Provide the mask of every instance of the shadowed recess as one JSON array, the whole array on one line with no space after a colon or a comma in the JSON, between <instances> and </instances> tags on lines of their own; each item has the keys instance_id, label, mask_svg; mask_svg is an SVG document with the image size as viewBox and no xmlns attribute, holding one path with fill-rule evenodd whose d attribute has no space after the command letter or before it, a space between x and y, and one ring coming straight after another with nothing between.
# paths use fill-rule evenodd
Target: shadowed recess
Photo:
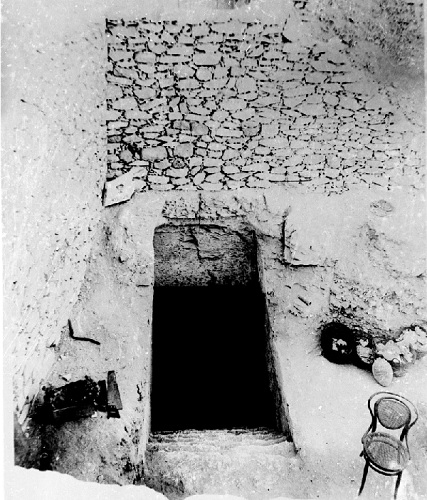
<instances>
[{"instance_id":1,"label":"shadowed recess","mask_svg":"<svg viewBox=\"0 0 427 500\"><path fill-rule=\"evenodd\" d=\"M270 392L265 352L264 313L263 297L258 288L251 286L156 287L154 294L153 337L152 424L152 431L195 429L275 427L275 405Z\"/></svg>"}]
</instances>

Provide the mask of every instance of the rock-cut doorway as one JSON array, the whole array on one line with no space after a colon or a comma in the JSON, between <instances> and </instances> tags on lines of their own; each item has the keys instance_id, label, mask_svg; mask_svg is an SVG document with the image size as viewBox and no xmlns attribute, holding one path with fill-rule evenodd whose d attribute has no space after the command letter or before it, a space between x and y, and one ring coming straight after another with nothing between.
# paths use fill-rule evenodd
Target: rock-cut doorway
<instances>
[{"instance_id":1,"label":"rock-cut doorway","mask_svg":"<svg viewBox=\"0 0 427 500\"><path fill-rule=\"evenodd\" d=\"M171 224L157 228L154 239L155 257L155 282L153 304L151 415L151 431L156 432L195 429L277 428L276 405L267 353L268 342L265 324L265 301L260 288L257 270L255 236L247 227L229 228L211 224Z\"/></svg>"}]
</instances>

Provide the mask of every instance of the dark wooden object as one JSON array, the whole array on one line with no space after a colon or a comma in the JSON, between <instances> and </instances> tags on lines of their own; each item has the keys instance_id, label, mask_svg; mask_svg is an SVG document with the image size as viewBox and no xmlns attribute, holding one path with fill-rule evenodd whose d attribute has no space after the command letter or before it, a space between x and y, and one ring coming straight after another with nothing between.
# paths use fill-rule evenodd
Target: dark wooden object
<instances>
[{"instance_id":1,"label":"dark wooden object","mask_svg":"<svg viewBox=\"0 0 427 500\"><path fill-rule=\"evenodd\" d=\"M123 407L116 379L115 371L109 371L107 377L107 405L108 417L113 418L120 418L119 410L123 409Z\"/></svg>"},{"instance_id":2,"label":"dark wooden object","mask_svg":"<svg viewBox=\"0 0 427 500\"><path fill-rule=\"evenodd\" d=\"M70 383L60 388L49 387L45 388L44 409L44 414L46 418L57 422L64 421L75 420L91 416L97 409L97 403L99 396L99 387L90 377L85 377L85 379Z\"/></svg>"}]
</instances>

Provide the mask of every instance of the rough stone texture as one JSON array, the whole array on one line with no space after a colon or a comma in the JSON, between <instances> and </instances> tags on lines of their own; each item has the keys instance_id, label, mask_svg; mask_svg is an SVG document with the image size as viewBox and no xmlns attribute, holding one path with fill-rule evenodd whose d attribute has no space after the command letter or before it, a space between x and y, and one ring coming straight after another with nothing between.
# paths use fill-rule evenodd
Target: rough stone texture
<instances>
[{"instance_id":1,"label":"rough stone texture","mask_svg":"<svg viewBox=\"0 0 427 500\"><path fill-rule=\"evenodd\" d=\"M318 331L324 323L337 319L382 341L397 337L402 328L425 323L424 200L420 194L424 172L422 101L409 92L401 93L394 85L375 82L349 58L350 48L327 36L328 44L296 36L301 25L280 18L283 5L273 1L250 4L251 13L231 22L229 13L173 11L165 16L165 2L141 6L141 2L96 5L96 15L78 1L46 6L47 22L39 29L37 18L42 1L20 12L27 22L13 26L15 40L5 36L10 76L5 163L5 231L6 361L15 360L5 368L15 375L15 407L22 423L34 396L55 361L49 381L57 385L89 375L103 379L108 369L117 369L124 405L121 419L96 418L65 424L56 435L57 469L93 481L122 484L138 480L149 429L150 341L155 229L176 219L242 221L253 226L257 235L259 271L268 306L274 363L297 450L307 468L304 477L318 477L312 489L315 498L351 498L361 475L360 437L370 423L365 400L379 388L370 374L353 367L331 365L318 354ZM408 498L419 498L427 491L424 449L427 411L425 396L426 359L416 362L401 379L393 379L390 390L403 393L418 405L421 417L413 432L413 458L406 487ZM99 25L87 23L95 17L98 22L108 19L140 19L137 24L110 22L107 101L109 182L104 205L116 205L138 192L128 204L107 208L98 233L93 230L99 217L102 178L105 172L101 107L103 100L105 45ZM71 340L63 326L72 313L80 333L100 340L100 347ZM388 484L369 476L366 495L377 498L389 497ZM75 305L92 239L95 244L83 288ZM351 191L341 196L315 197L313 189L331 194ZM77 28L69 11L81 10ZM259 190L285 182L288 189ZM265 5L271 14L257 16ZM220 53L220 65L209 64Z\"/></svg>"},{"instance_id":2,"label":"rough stone texture","mask_svg":"<svg viewBox=\"0 0 427 500\"><path fill-rule=\"evenodd\" d=\"M146 484L156 490L165 494L170 498L183 498L192 494L232 494L247 498L260 497L274 498L279 495L307 497L307 485L314 479L304 471L292 445L282 434L266 430L250 429L232 429L234 430L186 431L152 435L147 450L147 464L145 470Z\"/></svg>"},{"instance_id":3,"label":"rough stone texture","mask_svg":"<svg viewBox=\"0 0 427 500\"><path fill-rule=\"evenodd\" d=\"M202 224L194 221L192 225L167 225L156 229L154 237L155 261L155 280L156 286L207 286L213 283L217 285L248 285L254 282L256 275L256 249L254 235L249 228L237 225L233 228L212 224Z\"/></svg>"},{"instance_id":4,"label":"rough stone texture","mask_svg":"<svg viewBox=\"0 0 427 500\"><path fill-rule=\"evenodd\" d=\"M407 114L408 99L399 101L392 84L385 85L377 82L367 72L358 69L349 59L343 44L318 42L313 39L286 39L287 24L266 24L254 19L250 22L236 18L189 24L177 21L175 33L164 38L171 21L157 22L155 32L168 57L167 62L150 48L152 23L145 19L130 22L111 20L107 21L109 60L108 78L111 95L107 102L109 109L118 109L121 102L132 103L132 114L125 109L107 123L110 148L108 178L113 179L134 168L142 158L150 161L149 170L158 171L155 157L146 158L147 147L171 159L179 156L184 168L196 159L203 159L201 170L187 172L178 184L167 171L162 171L163 182L151 179L137 190L157 190L160 183L163 189L188 189L188 184L199 190L234 190L233 181L242 181L239 187L264 188L277 183L295 183L305 185L307 189L325 192L344 192L357 183L388 188L392 186L422 186L424 174L422 163L424 158L422 115ZM227 169L236 165L242 173L257 159L257 153L264 164L262 177L256 175L238 179ZM152 63L152 72L145 73L145 63L141 65L136 47L145 47ZM201 177L212 160L219 161L215 179ZM115 81L125 68L134 72L122 82ZM140 98L140 86L151 89ZM413 101L422 108L422 101L414 97ZM207 34L201 37L193 35L201 30ZM122 55L120 60L116 55L119 48ZM212 145L218 148L213 156Z\"/></svg>"},{"instance_id":5,"label":"rough stone texture","mask_svg":"<svg viewBox=\"0 0 427 500\"><path fill-rule=\"evenodd\" d=\"M53 33L46 26L46 20L35 19L31 25L9 17L5 27L5 48L8 60L4 90L4 121L2 167L3 198L5 349L6 370L14 379L14 406L20 425L24 422L33 399L55 360L55 347L79 292L92 242L92 232L99 221L101 206L101 193L106 173L103 104L105 97L105 39L102 25L93 24L77 31L69 30L63 34Z\"/></svg>"},{"instance_id":6,"label":"rough stone texture","mask_svg":"<svg viewBox=\"0 0 427 500\"><path fill-rule=\"evenodd\" d=\"M271 349L270 358L275 365L279 389L283 399L283 414L291 430L296 450L303 460L307 478L314 469L319 479L312 487L316 497L327 496L332 490L337 498L348 498L361 474L360 438L370 422L365 402L379 387L370 373L355 367L335 365L320 356L318 336L323 324L337 320L376 339L395 338L405 326L426 323L425 298L425 261L413 259L425 241L425 223L421 216L422 198L409 190L395 190L386 194L380 189L358 189L350 193L326 197L296 189L275 188L261 192L248 189L233 193L137 193L130 202L108 208L98 239L75 314L82 319L82 332L89 332L102 343L100 348L70 340L66 331L60 347L61 359L57 363L52 381L57 385L65 373L76 379L86 374L101 378L110 367L118 370L124 408L122 418L111 423L101 416L65 426L58 434L60 461L53 465L57 470L101 482L125 482L138 477L149 429L149 398L152 297L154 282L154 228L182 222L230 225L243 222L252 226L256 234L258 267L269 316ZM413 430L413 467L410 475L416 492L426 491L423 451L417 444L425 441L427 403L423 389L426 372L424 359L409 367L405 377L393 380L389 390L400 392L419 406L421 421ZM370 488L380 498L389 493L380 482L372 482ZM87 452L80 460L76 451L83 441ZM115 344L120 337L121 349ZM306 233L309 226L317 228Z\"/></svg>"}]
</instances>

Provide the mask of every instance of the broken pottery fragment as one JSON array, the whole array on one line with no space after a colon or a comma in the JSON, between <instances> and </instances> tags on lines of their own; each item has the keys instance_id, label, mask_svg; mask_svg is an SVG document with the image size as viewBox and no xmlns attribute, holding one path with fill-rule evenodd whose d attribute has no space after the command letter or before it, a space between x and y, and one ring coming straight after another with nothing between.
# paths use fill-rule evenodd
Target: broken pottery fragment
<instances>
[{"instance_id":1,"label":"broken pottery fragment","mask_svg":"<svg viewBox=\"0 0 427 500\"><path fill-rule=\"evenodd\" d=\"M376 381L381 385L385 387L389 386L393 379L393 370L391 365L383 358L377 358L374 362L372 366L372 373Z\"/></svg>"}]
</instances>

